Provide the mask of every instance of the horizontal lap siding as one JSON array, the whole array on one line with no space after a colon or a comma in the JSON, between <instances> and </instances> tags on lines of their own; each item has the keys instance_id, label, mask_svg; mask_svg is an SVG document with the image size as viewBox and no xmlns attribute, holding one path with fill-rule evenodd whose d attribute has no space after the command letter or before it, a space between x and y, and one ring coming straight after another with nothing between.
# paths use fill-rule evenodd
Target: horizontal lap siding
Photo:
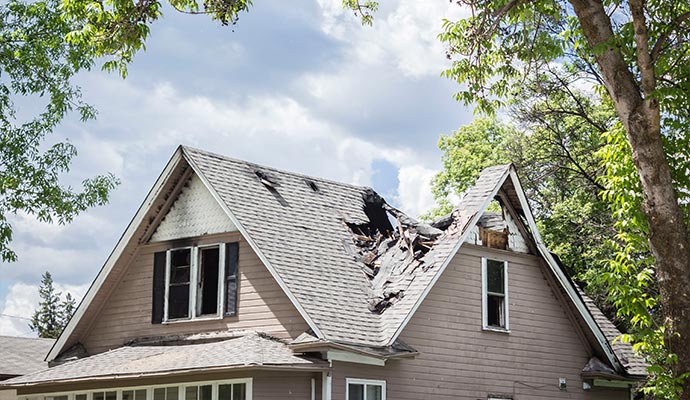
<instances>
[{"instance_id":1,"label":"horizontal lap siding","mask_svg":"<svg viewBox=\"0 0 690 400\"><path fill-rule=\"evenodd\" d=\"M168 324L151 324L152 277L154 253L173 247L170 243L142 246L133 261L127 268L122 279L115 286L86 334L81 341L89 353L94 354L118 347L135 338L230 329L251 329L268 333L285 338L294 338L309 328L307 324L247 242L235 234L218 235L200 240L197 244L227 242L240 240L239 262L238 305L237 316L211 321L187 321Z\"/></svg>"},{"instance_id":2,"label":"horizontal lap siding","mask_svg":"<svg viewBox=\"0 0 690 400\"><path fill-rule=\"evenodd\" d=\"M409 399L468 400L485 399L491 394L511 396L516 399L628 399L627 390L604 390L596 388L589 392L583 392L580 373L590 356L590 349L583 341L544 276L538 258L504 251L497 251L475 246L463 246L415 314L399 338L421 352L415 359L388 361L385 368L336 362L333 383L333 400L345 399L345 381L346 377L387 380L388 400ZM481 255L508 261L510 324L511 332L507 334L482 330L481 297ZM568 390L562 393L558 388L559 377L566 377Z\"/></svg>"}]
</instances>

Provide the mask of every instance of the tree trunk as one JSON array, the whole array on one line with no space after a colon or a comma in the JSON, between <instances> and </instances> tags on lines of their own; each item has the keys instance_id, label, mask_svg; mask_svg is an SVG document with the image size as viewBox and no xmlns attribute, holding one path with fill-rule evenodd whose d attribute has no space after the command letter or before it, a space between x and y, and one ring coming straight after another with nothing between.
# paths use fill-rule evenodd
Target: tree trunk
<instances>
[{"instance_id":1,"label":"tree trunk","mask_svg":"<svg viewBox=\"0 0 690 400\"><path fill-rule=\"evenodd\" d=\"M623 123L632 152L633 161L639 175L644 196L642 210L647 219L650 247L655 260L656 274L660 290L660 300L666 326L666 347L678 356L678 362L673 369L677 376L690 370L690 251L688 233L672 182L670 170L662 144L660 124L660 112L658 102L651 97L645 98L620 51L612 45L607 49L594 55L609 94L613 100L618 115ZM613 33L611 22L599 0L570 0L591 48L604 43L612 43ZM684 384L681 399L690 400L690 378ZM641 2L633 0L630 8L643 6ZM642 77L646 87L653 79ZM653 88L645 87L647 97ZM641 47L642 41L638 41L638 52ZM645 33L641 38L647 40Z\"/></svg>"}]
</instances>

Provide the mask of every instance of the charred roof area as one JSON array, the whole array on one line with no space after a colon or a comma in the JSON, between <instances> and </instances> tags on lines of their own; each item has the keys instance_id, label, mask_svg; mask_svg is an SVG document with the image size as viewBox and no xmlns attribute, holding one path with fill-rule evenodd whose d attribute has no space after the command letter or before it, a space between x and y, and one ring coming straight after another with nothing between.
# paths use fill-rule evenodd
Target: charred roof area
<instances>
[{"instance_id":1,"label":"charred roof area","mask_svg":"<svg viewBox=\"0 0 690 400\"><path fill-rule=\"evenodd\" d=\"M430 224L418 221L386 203L384 199L370 188L363 195L363 210L370 221L363 223L344 221L352 236L355 259L362 264L362 269L371 282L369 290L369 308L372 312L381 313L401 299L404 295L406 290L419 272L425 272L439 262L439 258L434 256L434 248L446 239L459 233L459 211L444 217Z\"/></svg>"}]
</instances>

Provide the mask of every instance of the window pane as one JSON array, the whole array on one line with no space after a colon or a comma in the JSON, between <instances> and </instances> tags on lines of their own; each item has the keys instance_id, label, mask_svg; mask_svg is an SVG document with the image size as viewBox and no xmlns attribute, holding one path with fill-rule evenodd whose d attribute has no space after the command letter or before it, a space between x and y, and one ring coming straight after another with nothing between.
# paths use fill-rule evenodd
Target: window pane
<instances>
[{"instance_id":1,"label":"window pane","mask_svg":"<svg viewBox=\"0 0 690 400\"><path fill-rule=\"evenodd\" d=\"M109 392L105 392L105 400L116 400L117 396L116 392L114 391L107 391Z\"/></svg>"},{"instance_id":2,"label":"window pane","mask_svg":"<svg viewBox=\"0 0 690 400\"><path fill-rule=\"evenodd\" d=\"M202 400L211 400L212 396L212 386L210 385L205 385L200 387L199 394L199 399Z\"/></svg>"},{"instance_id":3,"label":"window pane","mask_svg":"<svg viewBox=\"0 0 690 400\"><path fill-rule=\"evenodd\" d=\"M67 400L68 398L68 396L66 395L62 395L60 396L46 396L45 400Z\"/></svg>"},{"instance_id":4,"label":"window pane","mask_svg":"<svg viewBox=\"0 0 690 400\"><path fill-rule=\"evenodd\" d=\"M504 263L501 261L491 260L487 260L487 288L489 292L498 293L504 294Z\"/></svg>"},{"instance_id":5,"label":"window pane","mask_svg":"<svg viewBox=\"0 0 690 400\"><path fill-rule=\"evenodd\" d=\"M94 392L93 395L93 400L104 400L104 393L102 392ZM162 400L164 400L163 398Z\"/></svg>"},{"instance_id":6,"label":"window pane","mask_svg":"<svg viewBox=\"0 0 690 400\"><path fill-rule=\"evenodd\" d=\"M122 400L135 400L134 397L134 391L130 390L126 390L122 392Z\"/></svg>"},{"instance_id":7,"label":"window pane","mask_svg":"<svg viewBox=\"0 0 690 400\"><path fill-rule=\"evenodd\" d=\"M504 308L505 298L501 296L492 295L488 295L487 302L487 322L488 326L498 327L505 328L505 310Z\"/></svg>"},{"instance_id":8,"label":"window pane","mask_svg":"<svg viewBox=\"0 0 690 400\"><path fill-rule=\"evenodd\" d=\"M183 249L181 250L177 250L171 251L170 270L170 283L189 283L190 271L190 259L191 249Z\"/></svg>"},{"instance_id":9,"label":"window pane","mask_svg":"<svg viewBox=\"0 0 690 400\"><path fill-rule=\"evenodd\" d=\"M245 400L246 398L246 384L242 383L238 384L234 384L233 387L233 400Z\"/></svg>"},{"instance_id":10,"label":"window pane","mask_svg":"<svg viewBox=\"0 0 690 400\"><path fill-rule=\"evenodd\" d=\"M382 400L382 386L378 385L367 385L366 388L366 400Z\"/></svg>"},{"instance_id":11,"label":"window pane","mask_svg":"<svg viewBox=\"0 0 690 400\"><path fill-rule=\"evenodd\" d=\"M167 387L166 390L166 400L178 400L178 387Z\"/></svg>"},{"instance_id":12,"label":"window pane","mask_svg":"<svg viewBox=\"0 0 690 400\"><path fill-rule=\"evenodd\" d=\"M165 388L156 388L154 389L153 398L155 400L166 400L165 397Z\"/></svg>"},{"instance_id":13,"label":"window pane","mask_svg":"<svg viewBox=\"0 0 690 400\"><path fill-rule=\"evenodd\" d=\"M218 306L219 260L219 248L209 248L200 250L200 260L198 288L198 298L200 302L197 307L199 315L217 314Z\"/></svg>"},{"instance_id":14,"label":"window pane","mask_svg":"<svg viewBox=\"0 0 690 400\"><path fill-rule=\"evenodd\" d=\"M168 312L168 319L185 318L189 318L189 285L179 285L169 287Z\"/></svg>"},{"instance_id":15,"label":"window pane","mask_svg":"<svg viewBox=\"0 0 690 400\"><path fill-rule=\"evenodd\" d=\"M146 400L146 398L147 394L145 389L141 389L143 390L136 390L135 393L135 400Z\"/></svg>"},{"instance_id":16,"label":"window pane","mask_svg":"<svg viewBox=\"0 0 690 400\"><path fill-rule=\"evenodd\" d=\"M232 386L234 385L229 385L225 384L227 385L219 385L218 388L218 400L231 400L232 398Z\"/></svg>"},{"instance_id":17,"label":"window pane","mask_svg":"<svg viewBox=\"0 0 690 400\"><path fill-rule=\"evenodd\" d=\"M87 395L85 394L76 394L75 396L75 400L87 400Z\"/></svg>"},{"instance_id":18,"label":"window pane","mask_svg":"<svg viewBox=\"0 0 690 400\"><path fill-rule=\"evenodd\" d=\"M198 387L196 386L190 386L185 388L185 400L196 400L199 398L197 397Z\"/></svg>"},{"instance_id":19,"label":"window pane","mask_svg":"<svg viewBox=\"0 0 690 400\"><path fill-rule=\"evenodd\" d=\"M364 385L362 384L349 384L348 395L348 400L364 400Z\"/></svg>"}]
</instances>

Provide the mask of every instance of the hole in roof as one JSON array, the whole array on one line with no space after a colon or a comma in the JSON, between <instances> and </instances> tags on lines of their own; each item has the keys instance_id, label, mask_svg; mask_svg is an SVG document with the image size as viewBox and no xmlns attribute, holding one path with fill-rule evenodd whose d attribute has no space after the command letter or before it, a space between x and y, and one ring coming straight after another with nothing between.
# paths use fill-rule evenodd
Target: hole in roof
<instances>
[{"instance_id":1,"label":"hole in roof","mask_svg":"<svg viewBox=\"0 0 690 400\"><path fill-rule=\"evenodd\" d=\"M318 185L314 181L310 180L305 180L306 183L312 191L316 193L320 193L320 189Z\"/></svg>"},{"instance_id":2,"label":"hole in roof","mask_svg":"<svg viewBox=\"0 0 690 400\"><path fill-rule=\"evenodd\" d=\"M254 172L259 179L261 183L270 188L274 188L277 186L275 181L267 174L264 172L260 170L255 170Z\"/></svg>"}]
</instances>

